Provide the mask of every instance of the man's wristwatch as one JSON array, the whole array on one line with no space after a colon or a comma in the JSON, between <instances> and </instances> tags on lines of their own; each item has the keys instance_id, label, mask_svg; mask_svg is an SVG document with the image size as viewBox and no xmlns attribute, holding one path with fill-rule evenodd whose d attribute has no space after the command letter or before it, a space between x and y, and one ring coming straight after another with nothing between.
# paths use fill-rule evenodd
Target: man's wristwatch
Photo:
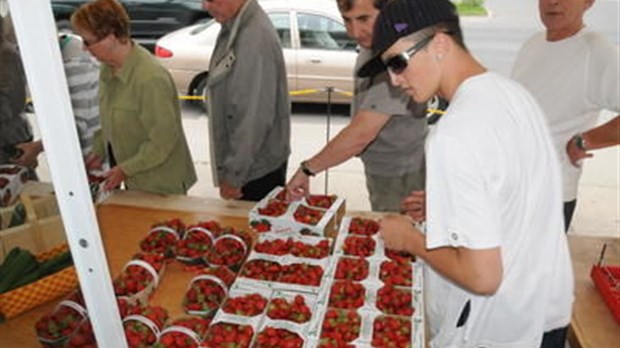
<instances>
[{"instance_id":1,"label":"man's wristwatch","mask_svg":"<svg viewBox=\"0 0 620 348\"><path fill-rule=\"evenodd\" d=\"M578 133L573 137L576 147L583 151L587 151L587 144L581 133Z\"/></svg>"},{"instance_id":2,"label":"man's wristwatch","mask_svg":"<svg viewBox=\"0 0 620 348\"><path fill-rule=\"evenodd\" d=\"M307 161L302 161L300 164L300 168L302 172L306 175L310 177L312 177L316 175L316 173L312 172L307 166Z\"/></svg>"}]
</instances>

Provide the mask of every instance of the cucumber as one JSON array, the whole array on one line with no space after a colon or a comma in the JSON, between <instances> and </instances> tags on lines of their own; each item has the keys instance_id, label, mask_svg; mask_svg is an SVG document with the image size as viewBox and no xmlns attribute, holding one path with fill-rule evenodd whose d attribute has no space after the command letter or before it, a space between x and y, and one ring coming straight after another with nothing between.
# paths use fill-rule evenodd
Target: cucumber
<instances>
[{"instance_id":1,"label":"cucumber","mask_svg":"<svg viewBox=\"0 0 620 348\"><path fill-rule=\"evenodd\" d=\"M13 257L10 264L5 263L2 272L3 276L0 282L0 294L14 288L14 284L20 281L21 278L28 276L39 268L39 264L34 255L30 252L26 250L20 249L19 253Z\"/></svg>"},{"instance_id":2,"label":"cucumber","mask_svg":"<svg viewBox=\"0 0 620 348\"><path fill-rule=\"evenodd\" d=\"M42 278L46 276L57 272L74 264L72 258L70 251L67 251L54 257L40 264L39 269L40 277Z\"/></svg>"}]
</instances>

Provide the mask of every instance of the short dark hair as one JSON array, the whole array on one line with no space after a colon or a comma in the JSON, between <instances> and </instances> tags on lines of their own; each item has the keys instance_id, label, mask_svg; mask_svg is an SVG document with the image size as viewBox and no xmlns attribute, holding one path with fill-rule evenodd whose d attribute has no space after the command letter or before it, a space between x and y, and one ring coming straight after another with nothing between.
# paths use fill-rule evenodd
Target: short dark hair
<instances>
[{"instance_id":1,"label":"short dark hair","mask_svg":"<svg viewBox=\"0 0 620 348\"><path fill-rule=\"evenodd\" d=\"M354 6L356 2L361 0L336 0L339 9L343 12L350 11ZM388 2L392 0L372 0L373 2L374 7L380 10Z\"/></svg>"}]
</instances>

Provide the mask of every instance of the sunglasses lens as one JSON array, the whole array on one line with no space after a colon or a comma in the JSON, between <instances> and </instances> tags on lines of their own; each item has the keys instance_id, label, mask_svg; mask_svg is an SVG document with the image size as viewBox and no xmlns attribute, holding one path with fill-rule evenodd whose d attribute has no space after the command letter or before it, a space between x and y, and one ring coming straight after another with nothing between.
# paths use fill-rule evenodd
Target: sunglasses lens
<instances>
[{"instance_id":1,"label":"sunglasses lens","mask_svg":"<svg viewBox=\"0 0 620 348\"><path fill-rule=\"evenodd\" d=\"M391 70L394 74L399 74L403 72L407 66L408 62L406 58L401 54L399 54L389 59L386 63L387 68Z\"/></svg>"}]
</instances>

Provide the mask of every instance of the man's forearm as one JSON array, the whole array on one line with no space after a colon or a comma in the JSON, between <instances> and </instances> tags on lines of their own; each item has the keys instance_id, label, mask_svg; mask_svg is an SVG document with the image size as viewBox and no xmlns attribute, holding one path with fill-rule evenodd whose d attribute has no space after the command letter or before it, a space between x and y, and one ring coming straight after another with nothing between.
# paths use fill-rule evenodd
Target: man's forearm
<instances>
[{"instance_id":1,"label":"man's forearm","mask_svg":"<svg viewBox=\"0 0 620 348\"><path fill-rule=\"evenodd\" d=\"M421 248L410 248L412 253L421 258L437 272L443 275L465 289L471 292L482 295L489 295L495 293L501 282L503 269L502 268L500 250L500 248L474 250L465 248L443 247L432 249L426 249L426 237L416 230L417 236L413 243L421 243Z\"/></svg>"}]
</instances>

